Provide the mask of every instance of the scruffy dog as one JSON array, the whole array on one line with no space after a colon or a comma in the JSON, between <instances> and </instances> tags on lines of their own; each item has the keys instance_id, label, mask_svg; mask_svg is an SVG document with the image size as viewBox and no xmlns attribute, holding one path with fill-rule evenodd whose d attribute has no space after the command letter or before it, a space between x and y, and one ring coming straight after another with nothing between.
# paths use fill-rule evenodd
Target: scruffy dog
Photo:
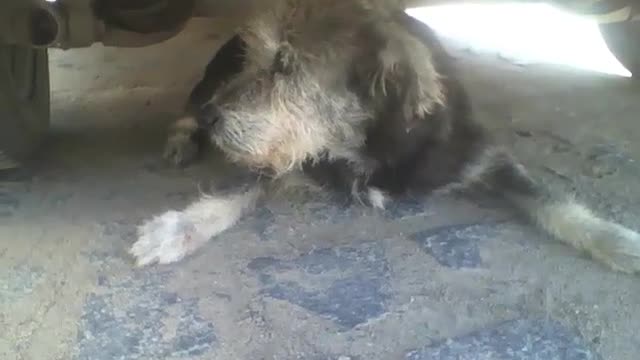
<instances>
[{"instance_id":1,"label":"scruffy dog","mask_svg":"<svg viewBox=\"0 0 640 360\"><path fill-rule=\"evenodd\" d=\"M165 154L176 162L186 161L198 152L197 138L204 138L213 143L232 161L256 174L231 194L205 196L182 211L167 211L139 226L138 239L130 251L140 265L174 262L193 252L212 238L232 226L268 192L269 185L292 174L303 174L316 182L380 209L399 195L407 193L426 194L435 190L490 194L504 201L554 238L571 245L616 270L631 273L640 271L640 234L596 216L587 208L531 179L510 154L494 145L472 116L469 100L443 47L429 28L383 0L273 0L271 9L254 17L220 49L208 67L204 78L191 95L191 112L176 123Z\"/></svg>"}]
</instances>

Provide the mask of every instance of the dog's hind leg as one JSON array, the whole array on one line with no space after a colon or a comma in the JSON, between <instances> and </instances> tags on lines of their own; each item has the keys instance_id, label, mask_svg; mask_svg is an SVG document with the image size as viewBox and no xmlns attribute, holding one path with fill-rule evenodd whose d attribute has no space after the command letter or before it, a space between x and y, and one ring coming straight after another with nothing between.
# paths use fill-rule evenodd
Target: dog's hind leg
<instances>
[{"instance_id":1,"label":"dog's hind leg","mask_svg":"<svg viewBox=\"0 0 640 360\"><path fill-rule=\"evenodd\" d=\"M523 213L529 220L554 238L588 254L595 259L618 271L629 273L640 273L640 234L621 225L598 216L585 206L575 201L571 197L557 193L529 177L524 168L507 154L497 149L488 149L464 169L461 183L457 185L462 190L480 190L501 197Z\"/></svg>"}]
</instances>

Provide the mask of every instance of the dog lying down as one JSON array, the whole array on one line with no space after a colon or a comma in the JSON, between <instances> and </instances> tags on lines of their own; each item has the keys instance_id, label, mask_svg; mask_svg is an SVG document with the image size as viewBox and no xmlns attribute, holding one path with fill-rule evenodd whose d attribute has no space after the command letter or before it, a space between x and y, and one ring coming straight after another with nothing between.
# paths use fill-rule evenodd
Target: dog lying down
<instances>
[{"instance_id":1,"label":"dog lying down","mask_svg":"<svg viewBox=\"0 0 640 360\"><path fill-rule=\"evenodd\" d=\"M632 273L640 271L640 234L596 216L586 207L530 178L525 169L507 152L494 145L472 116L469 100L443 47L429 28L383 0L277 0L270 10L251 19L234 37L221 47L209 65L203 80L192 92L188 114L176 123L167 145L166 156L176 162L188 161L198 150L198 137L213 142L230 160L253 172L255 177L228 194L204 196L181 211L169 211L154 217L139 227L137 241L130 250L140 266L175 262L192 253L213 237L230 228L278 183L295 174L304 174L310 181L379 209L400 194L426 194L435 190L469 194L482 193L499 198L552 237L585 252L615 270Z\"/></svg>"}]
</instances>

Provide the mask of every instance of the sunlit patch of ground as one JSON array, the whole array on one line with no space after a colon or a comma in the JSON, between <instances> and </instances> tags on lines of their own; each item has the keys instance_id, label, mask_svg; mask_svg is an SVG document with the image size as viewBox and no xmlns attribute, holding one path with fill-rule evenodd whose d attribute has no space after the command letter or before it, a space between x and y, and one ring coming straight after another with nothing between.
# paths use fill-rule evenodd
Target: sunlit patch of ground
<instances>
[{"instance_id":1,"label":"sunlit patch of ground","mask_svg":"<svg viewBox=\"0 0 640 360\"><path fill-rule=\"evenodd\" d=\"M501 56L519 63L544 63L559 64L592 71L628 77L632 75L617 60L608 49L599 31L597 23L593 20L563 11L546 4L502 4L480 5L447 5L408 9L407 13L428 24L444 37L448 37L464 43L474 50L497 53Z\"/></svg>"}]
</instances>

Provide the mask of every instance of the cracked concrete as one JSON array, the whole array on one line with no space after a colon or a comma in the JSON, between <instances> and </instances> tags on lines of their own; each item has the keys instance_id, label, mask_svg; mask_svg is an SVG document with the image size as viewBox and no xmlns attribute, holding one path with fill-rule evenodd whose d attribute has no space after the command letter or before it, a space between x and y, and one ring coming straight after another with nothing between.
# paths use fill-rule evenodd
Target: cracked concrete
<instances>
[{"instance_id":1,"label":"cracked concrete","mask_svg":"<svg viewBox=\"0 0 640 360\"><path fill-rule=\"evenodd\" d=\"M50 140L35 168L0 180L0 349L1 359L39 360L166 359L368 359L636 359L640 348L636 335L640 332L640 279L611 272L565 247L547 240L487 202L475 205L444 197L402 200L384 214L316 199L303 204L275 199L235 228L211 242L200 253L175 265L135 269L125 250L133 242L136 223L159 211L183 206L209 186L224 181L225 169L216 153L189 169L171 169L160 160L167 124L180 114L184 99L218 44L220 31L205 22L194 22L181 36L166 43L143 49L106 49L102 47L51 53L53 122ZM516 66L485 55L470 54L452 45L479 116L537 175L567 191L574 191L604 214L634 228L638 222L639 186L638 93L627 80L548 66Z\"/></svg>"}]
</instances>

